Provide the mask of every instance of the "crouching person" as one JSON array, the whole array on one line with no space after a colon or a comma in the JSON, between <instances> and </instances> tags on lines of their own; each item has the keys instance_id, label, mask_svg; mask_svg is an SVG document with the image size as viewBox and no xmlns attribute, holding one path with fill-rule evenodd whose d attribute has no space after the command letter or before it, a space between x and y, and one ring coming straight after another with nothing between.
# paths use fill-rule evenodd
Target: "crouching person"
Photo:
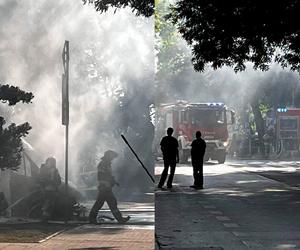
<instances>
[{"instance_id":1,"label":"crouching person","mask_svg":"<svg viewBox=\"0 0 300 250\"><path fill-rule=\"evenodd\" d=\"M97 223L97 216L98 212L102 207L106 201L113 215L119 223L126 223L130 218L129 216L123 217L117 206L117 201L112 190L113 186L118 184L112 175L111 166L112 161L119 155L111 150L105 151L105 153L97 167L98 169L98 194L97 199L91 210L89 215L89 219L90 223Z\"/></svg>"},{"instance_id":2,"label":"crouching person","mask_svg":"<svg viewBox=\"0 0 300 250\"><path fill-rule=\"evenodd\" d=\"M56 167L56 159L53 157L49 157L44 164L43 163L40 169L39 180L42 190L44 196L44 200L42 208L42 216L44 221L48 220L52 217L56 202L58 193L58 187L60 186L61 182L61 178L59 174L58 170Z\"/></svg>"}]
</instances>

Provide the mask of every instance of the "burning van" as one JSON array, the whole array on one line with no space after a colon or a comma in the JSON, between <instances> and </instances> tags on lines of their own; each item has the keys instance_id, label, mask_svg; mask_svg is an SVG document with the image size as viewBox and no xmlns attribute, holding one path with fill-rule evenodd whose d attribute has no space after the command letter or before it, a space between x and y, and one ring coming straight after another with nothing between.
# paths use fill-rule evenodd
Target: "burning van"
<instances>
[{"instance_id":1,"label":"burning van","mask_svg":"<svg viewBox=\"0 0 300 250\"><path fill-rule=\"evenodd\" d=\"M200 130L204 139L205 139L207 146L205 156L205 161L212 160L216 160L220 163L225 163L227 148L230 142L229 128L235 121L234 111L230 109L222 103L191 103L183 101L178 101L180 102L168 104L161 104L155 108L155 145L157 152L160 152L159 147L159 141L165 134L168 127L174 127L174 136L179 140L179 153L181 163L186 163L190 155L191 143L194 138L196 130Z\"/></svg>"}]
</instances>

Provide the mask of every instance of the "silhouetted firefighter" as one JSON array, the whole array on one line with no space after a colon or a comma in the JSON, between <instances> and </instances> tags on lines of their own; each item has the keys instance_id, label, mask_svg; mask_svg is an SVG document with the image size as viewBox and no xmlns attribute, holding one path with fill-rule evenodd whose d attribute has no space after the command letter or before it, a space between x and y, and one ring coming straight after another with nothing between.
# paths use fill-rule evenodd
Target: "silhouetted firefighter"
<instances>
[{"instance_id":1,"label":"silhouetted firefighter","mask_svg":"<svg viewBox=\"0 0 300 250\"><path fill-rule=\"evenodd\" d=\"M177 140L176 138L172 136L173 132L173 128L169 127L167 130L167 136L163 137L160 144L163 155L164 165L164 169L161 176L160 181L158 185L158 188L162 188L164 184L168 174L168 170L170 166L170 174L167 183L167 188L172 188L173 177L174 177L176 165L179 161L179 154L178 149L179 145Z\"/></svg>"},{"instance_id":2,"label":"silhouetted firefighter","mask_svg":"<svg viewBox=\"0 0 300 250\"><path fill-rule=\"evenodd\" d=\"M206 147L206 143L201 137L201 132L197 130L196 135L196 139L192 141L191 148L191 157L193 169L194 183L195 184L190 187L197 189L203 189L203 160L205 152Z\"/></svg>"},{"instance_id":3,"label":"silhouetted firefighter","mask_svg":"<svg viewBox=\"0 0 300 250\"><path fill-rule=\"evenodd\" d=\"M119 185L112 174L111 167L112 162L118 155L117 153L111 150L105 151L105 153L97 167L98 169L98 194L97 199L91 210L89 215L89 219L90 223L97 223L97 218L98 212L102 207L106 201L113 215L119 223L126 223L130 218L131 216L123 217L117 206L117 201L113 193L112 188L115 185Z\"/></svg>"},{"instance_id":4,"label":"silhouetted firefighter","mask_svg":"<svg viewBox=\"0 0 300 250\"><path fill-rule=\"evenodd\" d=\"M55 204L57 199L58 191L58 187L60 186L61 182L61 178L58 171L56 167L56 160L54 157L50 157L46 160L45 164L42 164L40 169L39 180L42 190L44 197L44 202L42 208L42 212L43 220L47 221L49 219L53 216L53 212L55 207Z\"/></svg>"}]
</instances>

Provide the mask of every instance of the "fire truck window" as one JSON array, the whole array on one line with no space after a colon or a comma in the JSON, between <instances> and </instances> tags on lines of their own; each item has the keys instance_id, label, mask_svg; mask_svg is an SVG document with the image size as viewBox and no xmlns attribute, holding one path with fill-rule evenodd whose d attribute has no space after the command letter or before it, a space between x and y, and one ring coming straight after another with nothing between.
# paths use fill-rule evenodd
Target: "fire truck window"
<instances>
[{"instance_id":1,"label":"fire truck window","mask_svg":"<svg viewBox=\"0 0 300 250\"><path fill-rule=\"evenodd\" d=\"M192 119L192 124L202 127L216 127L224 124L224 112L220 111L210 110L194 110L192 113L191 117Z\"/></svg>"},{"instance_id":2,"label":"fire truck window","mask_svg":"<svg viewBox=\"0 0 300 250\"><path fill-rule=\"evenodd\" d=\"M181 111L180 114L181 118L181 122L187 122L188 120L187 116L187 112L185 111Z\"/></svg>"},{"instance_id":3,"label":"fire truck window","mask_svg":"<svg viewBox=\"0 0 300 250\"><path fill-rule=\"evenodd\" d=\"M226 116L226 118L227 124L231 125L235 123L235 113L233 111L227 110L228 111L224 111L224 112Z\"/></svg>"},{"instance_id":4,"label":"fire truck window","mask_svg":"<svg viewBox=\"0 0 300 250\"><path fill-rule=\"evenodd\" d=\"M280 129L283 130L297 130L297 119L293 118L281 118L280 121Z\"/></svg>"},{"instance_id":5,"label":"fire truck window","mask_svg":"<svg viewBox=\"0 0 300 250\"><path fill-rule=\"evenodd\" d=\"M280 124L279 129L280 127L279 133L279 137L282 139L293 139L298 138L298 119L294 117L281 117L280 120Z\"/></svg>"},{"instance_id":6,"label":"fire truck window","mask_svg":"<svg viewBox=\"0 0 300 250\"><path fill-rule=\"evenodd\" d=\"M166 116L166 127L173 127L173 117L172 113L167 113Z\"/></svg>"},{"instance_id":7,"label":"fire truck window","mask_svg":"<svg viewBox=\"0 0 300 250\"><path fill-rule=\"evenodd\" d=\"M219 124L223 124L224 122L224 112L222 111L216 111L216 115L217 123Z\"/></svg>"}]
</instances>

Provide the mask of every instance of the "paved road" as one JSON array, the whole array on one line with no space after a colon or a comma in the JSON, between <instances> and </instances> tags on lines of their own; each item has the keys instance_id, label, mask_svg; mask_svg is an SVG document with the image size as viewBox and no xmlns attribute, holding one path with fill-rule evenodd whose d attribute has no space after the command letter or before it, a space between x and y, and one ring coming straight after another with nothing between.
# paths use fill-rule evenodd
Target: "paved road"
<instances>
[{"instance_id":1,"label":"paved road","mask_svg":"<svg viewBox=\"0 0 300 250\"><path fill-rule=\"evenodd\" d=\"M225 164L210 163L205 165L205 190L196 191L189 188L193 181L191 166L181 165L176 169L175 188L171 191L156 191L155 224L158 248L165 249L171 248L176 249L192 248L201 249L239 249L300 249L300 195L296 180L290 181L288 177L283 177L278 173L297 172L299 168L299 162L241 161L232 161ZM162 165L158 164L155 170L157 179L162 170ZM280 178L276 177L272 172L276 173Z\"/></svg>"},{"instance_id":2,"label":"paved road","mask_svg":"<svg viewBox=\"0 0 300 250\"><path fill-rule=\"evenodd\" d=\"M239 161L235 161L231 160L226 164L232 166L244 171L253 172L259 175L265 176L266 177L286 184L292 187L300 187L300 161L274 161L264 160L256 161L258 160Z\"/></svg>"}]
</instances>

